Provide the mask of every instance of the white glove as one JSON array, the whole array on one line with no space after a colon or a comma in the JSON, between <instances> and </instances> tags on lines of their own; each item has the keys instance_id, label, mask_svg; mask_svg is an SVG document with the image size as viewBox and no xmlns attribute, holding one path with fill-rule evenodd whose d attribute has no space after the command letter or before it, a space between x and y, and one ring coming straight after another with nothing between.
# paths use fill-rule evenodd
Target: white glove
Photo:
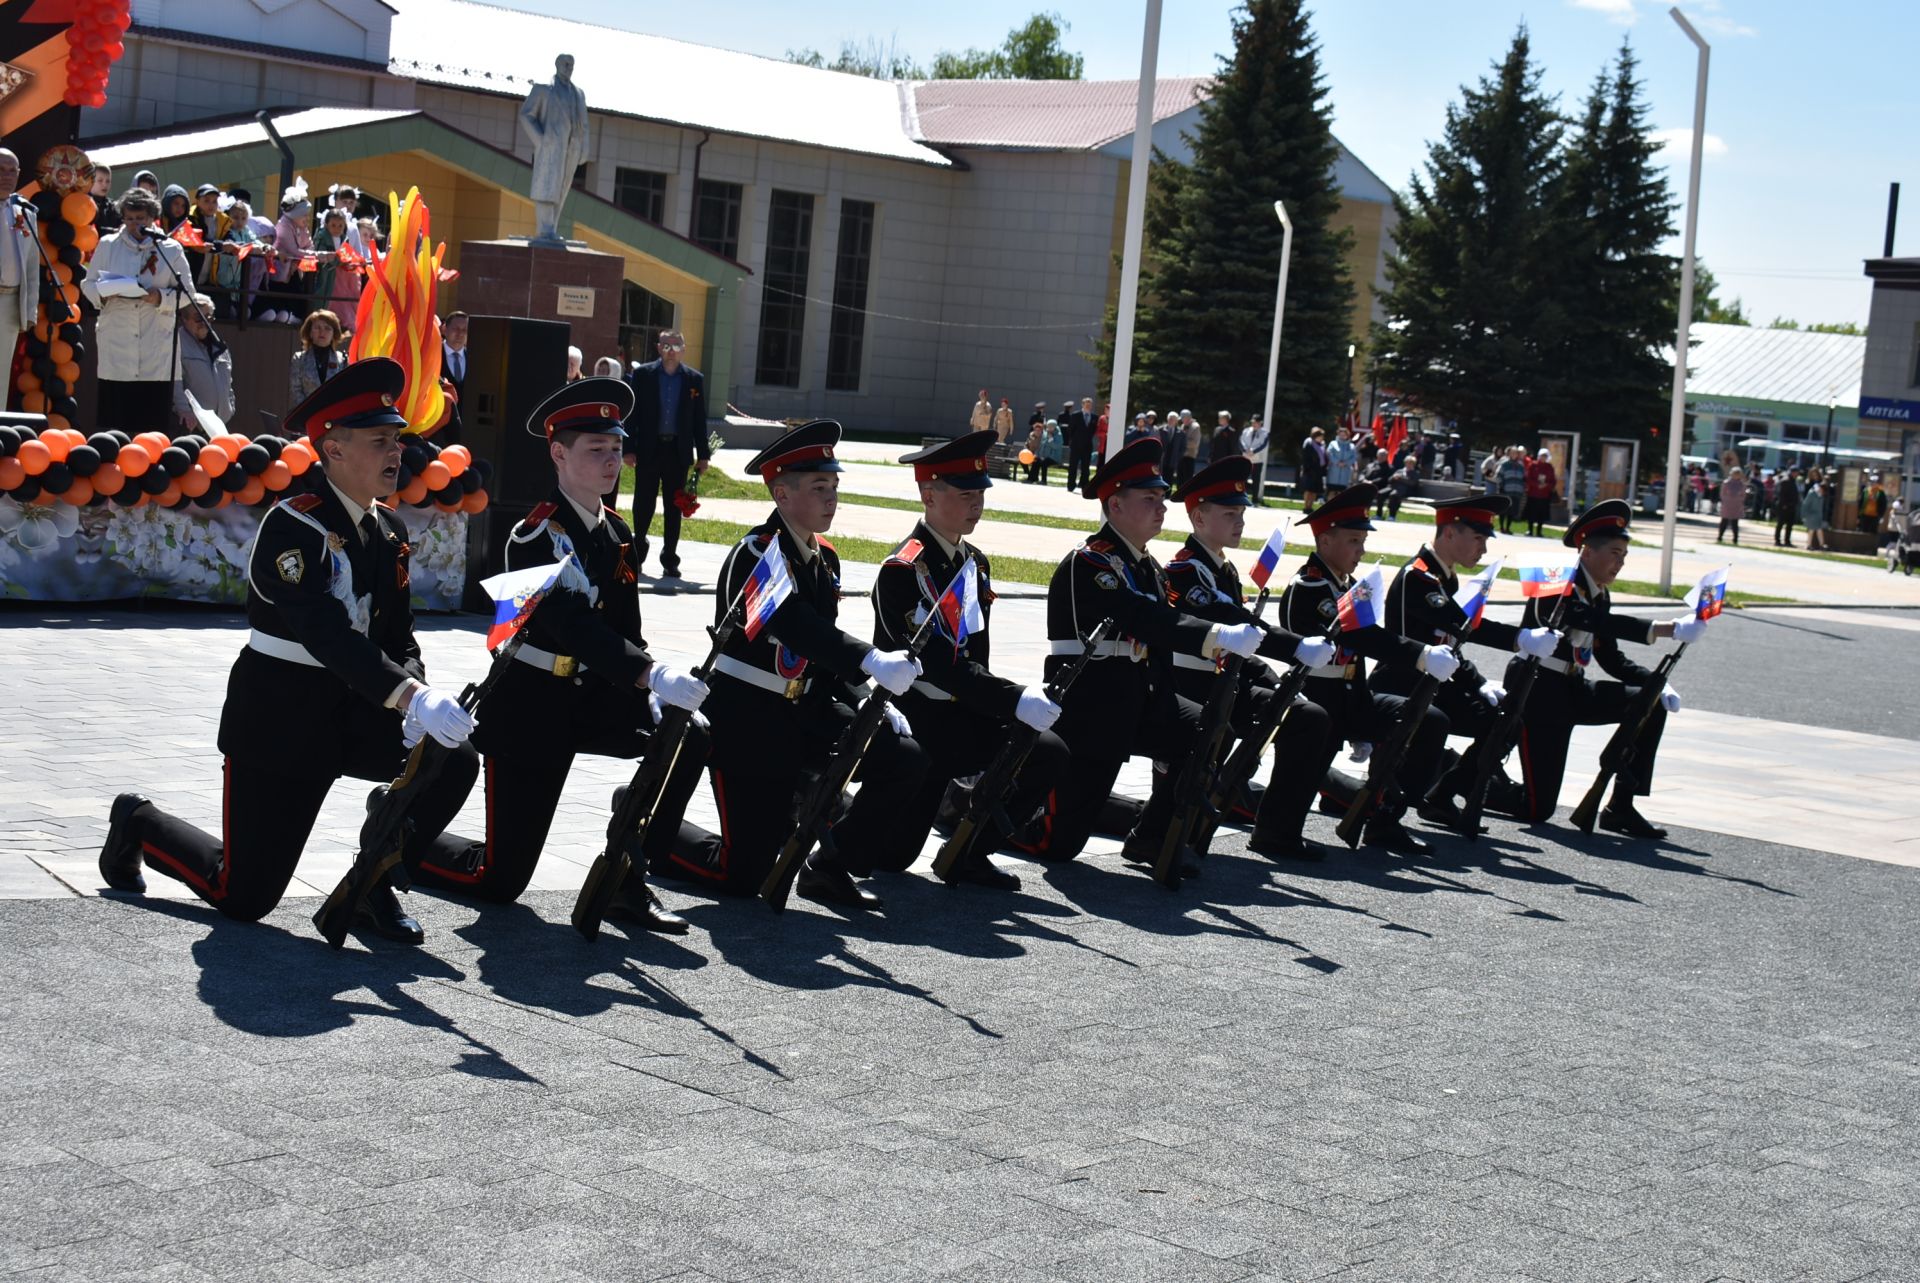
<instances>
[{"instance_id":1,"label":"white glove","mask_svg":"<svg viewBox=\"0 0 1920 1283\"><path fill-rule=\"evenodd\" d=\"M884 711L890 726L896 735L901 738L909 738L912 734L912 730L909 720L897 706L890 703L885 706Z\"/></svg>"},{"instance_id":2,"label":"white glove","mask_svg":"<svg viewBox=\"0 0 1920 1283\"><path fill-rule=\"evenodd\" d=\"M456 747L467 740L475 727L474 719L459 703L454 696L429 686L423 686L417 690L408 705L403 720L403 740L410 749L425 733L447 748Z\"/></svg>"},{"instance_id":3,"label":"white glove","mask_svg":"<svg viewBox=\"0 0 1920 1283\"><path fill-rule=\"evenodd\" d=\"M1335 644L1323 638L1304 638L1299 642L1294 655L1294 662L1305 667L1319 667L1331 663L1337 651Z\"/></svg>"},{"instance_id":4,"label":"white glove","mask_svg":"<svg viewBox=\"0 0 1920 1283\"><path fill-rule=\"evenodd\" d=\"M1374 745L1370 742L1354 742L1348 758L1356 764L1363 764L1370 758Z\"/></svg>"},{"instance_id":5,"label":"white glove","mask_svg":"<svg viewBox=\"0 0 1920 1283\"><path fill-rule=\"evenodd\" d=\"M1459 658L1448 647L1433 645L1425 646L1419 664L1423 672L1433 676L1441 682L1446 682L1456 672L1460 664Z\"/></svg>"},{"instance_id":6,"label":"white glove","mask_svg":"<svg viewBox=\"0 0 1920 1283\"><path fill-rule=\"evenodd\" d=\"M1489 706L1497 709L1506 695L1503 685L1490 681L1483 684L1480 694Z\"/></svg>"},{"instance_id":7,"label":"white glove","mask_svg":"<svg viewBox=\"0 0 1920 1283\"><path fill-rule=\"evenodd\" d=\"M918 661L910 658L905 651L883 652L876 648L869 651L861 663L861 669L894 696L903 695L922 671Z\"/></svg>"},{"instance_id":8,"label":"white glove","mask_svg":"<svg viewBox=\"0 0 1920 1283\"><path fill-rule=\"evenodd\" d=\"M1661 704L1668 713L1677 713L1681 707L1681 697L1675 688L1668 684L1661 695Z\"/></svg>"},{"instance_id":9,"label":"white glove","mask_svg":"<svg viewBox=\"0 0 1920 1283\"><path fill-rule=\"evenodd\" d=\"M1701 640L1706 632L1707 622L1690 615L1676 618L1671 623L1673 639L1682 643L1691 643Z\"/></svg>"},{"instance_id":10,"label":"white glove","mask_svg":"<svg viewBox=\"0 0 1920 1283\"><path fill-rule=\"evenodd\" d=\"M650 690L647 697L648 709L654 725L659 726L664 720L665 706L660 695ZM688 710L692 712L691 723L702 730L710 729L710 723L704 715L696 710Z\"/></svg>"},{"instance_id":11,"label":"white glove","mask_svg":"<svg viewBox=\"0 0 1920 1283\"><path fill-rule=\"evenodd\" d=\"M1256 624L1246 623L1220 626L1216 631L1216 640L1219 648L1233 655L1245 658L1255 656L1265 632Z\"/></svg>"},{"instance_id":12,"label":"white glove","mask_svg":"<svg viewBox=\"0 0 1920 1283\"><path fill-rule=\"evenodd\" d=\"M709 687L701 680L656 661L648 672L648 687L662 702L692 711L698 709L709 693Z\"/></svg>"},{"instance_id":13,"label":"white glove","mask_svg":"<svg viewBox=\"0 0 1920 1283\"><path fill-rule=\"evenodd\" d=\"M1041 690L1031 687L1022 690L1015 711L1016 719L1035 730L1043 732L1049 730L1062 714L1062 709Z\"/></svg>"},{"instance_id":14,"label":"white glove","mask_svg":"<svg viewBox=\"0 0 1920 1283\"><path fill-rule=\"evenodd\" d=\"M1537 658L1551 658L1561 639L1561 634L1553 629L1545 628L1520 629L1517 642L1517 649L1520 654Z\"/></svg>"}]
</instances>

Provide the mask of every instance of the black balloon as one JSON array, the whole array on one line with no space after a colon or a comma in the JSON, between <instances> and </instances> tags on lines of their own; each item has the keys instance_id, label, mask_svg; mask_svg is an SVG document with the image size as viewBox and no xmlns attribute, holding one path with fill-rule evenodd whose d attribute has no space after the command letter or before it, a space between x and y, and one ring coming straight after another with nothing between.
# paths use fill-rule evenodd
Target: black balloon
<instances>
[{"instance_id":1,"label":"black balloon","mask_svg":"<svg viewBox=\"0 0 1920 1283\"><path fill-rule=\"evenodd\" d=\"M114 438L118 445L123 446L130 444L132 439L130 434L122 430L111 430L106 434Z\"/></svg>"},{"instance_id":2,"label":"black balloon","mask_svg":"<svg viewBox=\"0 0 1920 1283\"><path fill-rule=\"evenodd\" d=\"M221 491L211 488L200 496L194 497L192 501L195 506L205 509L212 509L219 504L221 497Z\"/></svg>"},{"instance_id":3,"label":"black balloon","mask_svg":"<svg viewBox=\"0 0 1920 1283\"><path fill-rule=\"evenodd\" d=\"M144 491L139 485L130 483L112 496L112 502L124 507L131 507L139 500Z\"/></svg>"},{"instance_id":4,"label":"black balloon","mask_svg":"<svg viewBox=\"0 0 1920 1283\"><path fill-rule=\"evenodd\" d=\"M40 496L42 489L39 477L26 477L18 487L8 493L11 498L21 503L31 503Z\"/></svg>"},{"instance_id":5,"label":"black balloon","mask_svg":"<svg viewBox=\"0 0 1920 1283\"><path fill-rule=\"evenodd\" d=\"M483 458L477 458L472 461L471 468L479 473L483 483L491 479L494 469L491 461Z\"/></svg>"},{"instance_id":6,"label":"black balloon","mask_svg":"<svg viewBox=\"0 0 1920 1283\"><path fill-rule=\"evenodd\" d=\"M278 461L286 444L284 440L277 436L268 435L254 439L252 443L262 448L267 454L269 461Z\"/></svg>"},{"instance_id":7,"label":"black balloon","mask_svg":"<svg viewBox=\"0 0 1920 1283\"><path fill-rule=\"evenodd\" d=\"M26 335L25 344L26 351L30 358L42 358L49 355L49 347L48 343L34 336L29 330Z\"/></svg>"},{"instance_id":8,"label":"black balloon","mask_svg":"<svg viewBox=\"0 0 1920 1283\"><path fill-rule=\"evenodd\" d=\"M0 425L0 457L7 457L16 454L20 440L12 426L8 425Z\"/></svg>"},{"instance_id":9,"label":"black balloon","mask_svg":"<svg viewBox=\"0 0 1920 1283\"><path fill-rule=\"evenodd\" d=\"M79 269L83 257L79 248L71 243L71 228L68 224L67 243L59 248L55 256L56 261L64 264L71 269ZM61 238L55 237L56 242Z\"/></svg>"},{"instance_id":10,"label":"black balloon","mask_svg":"<svg viewBox=\"0 0 1920 1283\"><path fill-rule=\"evenodd\" d=\"M242 467L230 467L214 479L214 488L227 493L237 493L246 486L249 476Z\"/></svg>"},{"instance_id":11,"label":"black balloon","mask_svg":"<svg viewBox=\"0 0 1920 1283\"><path fill-rule=\"evenodd\" d=\"M184 448L178 445L168 447L162 452L158 462L161 469L171 478L180 478L193 466L193 456Z\"/></svg>"},{"instance_id":12,"label":"black balloon","mask_svg":"<svg viewBox=\"0 0 1920 1283\"><path fill-rule=\"evenodd\" d=\"M138 484L143 491L150 495L159 495L165 491L171 480L163 469L155 467L138 477Z\"/></svg>"},{"instance_id":13,"label":"black balloon","mask_svg":"<svg viewBox=\"0 0 1920 1283\"><path fill-rule=\"evenodd\" d=\"M79 477L91 477L98 469L102 461L100 452L90 445L71 447L66 462L73 475Z\"/></svg>"},{"instance_id":14,"label":"black balloon","mask_svg":"<svg viewBox=\"0 0 1920 1283\"><path fill-rule=\"evenodd\" d=\"M81 344L84 339L84 333L79 323L66 323L61 326L59 337L71 345Z\"/></svg>"},{"instance_id":15,"label":"black balloon","mask_svg":"<svg viewBox=\"0 0 1920 1283\"><path fill-rule=\"evenodd\" d=\"M425 449L418 445L411 445L402 450L402 466L408 473L415 474L421 471L429 460Z\"/></svg>"},{"instance_id":16,"label":"black balloon","mask_svg":"<svg viewBox=\"0 0 1920 1283\"><path fill-rule=\"evenodd\" d=\"M430 497L436 504L451 504L456 502L462 497L460 488L457 482L450 482L447 486L435 491L430 492Z\"/></svg>"},{"instance_id":17,"label":"black balloon","mask_svg":"<svg viewBox=\"0 0 1920 1283\"><path fill-rule=\"evenodd\" d=\"M121 443L114 434L104 431L97 431L88 437L87 444L100 454L103 459L109 459L116 456Z\"/></svg>"},{"instance_id":18,"label":"black balloon","mask_svg":"<svg viewBox=\"0 0 1920 1283\"><path fill-rule=\"evenodd\" d=\"M71 395L64 393L59 393L53 396L52 403L53 413L58 414L68 419L70 423L79 417L79 404ZM125 434L120 434L123 438L119 444L126 444L130 438L125 438Z\"/></svg>"},{"instance_id":19,"label":"black balloon","mask_svg":"<svg viewBox=\"0 0 1920 1283\"><path fill-rule=\"evenodd\" d=\"M42 486L48 493L63 494L70 488L74 474L71 468L65 463L50 463L39 478Z\"/></svg>"},{"instance_id":20,"label":"black balloon","mask_svg":"<svg viewBox=\"0 0 1920 1283\"><path fill-rule=\"evenodd\" d=\"M455 484L463 495L470 495L479 491L482 487L482 480L475 470L468 468L461 473L455 480Z\"/></svg>"},{"instance_id":21,"label":"black balloon","mask_svg":"<svg viewBox=\"0 0 1920 1283\"><path fill-rule=\"evenodd\" d=\"M414 479L415 473L403 462L398 470L394 484L394 489L396 493L406 488Z\"/></svg>"},{"instance_id":22,"label":"black balloon","mask_svg":"<svg viewBox=\"0 0 1920 1283\"><path fill-rule=\"evenodd\" d=\"M273 460L265 447L257 440L241 449L237 456L236 461L245 476L255 476L264 470Z\"/></svg>"}]
</instances>

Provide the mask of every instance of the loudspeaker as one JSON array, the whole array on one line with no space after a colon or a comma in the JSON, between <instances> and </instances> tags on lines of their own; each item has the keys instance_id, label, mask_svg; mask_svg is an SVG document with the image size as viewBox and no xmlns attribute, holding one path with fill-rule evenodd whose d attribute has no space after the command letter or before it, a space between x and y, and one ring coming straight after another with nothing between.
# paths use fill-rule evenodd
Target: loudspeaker
<instances>
[{"instance_id":1,"label":"loudspeaker","mask_svg":"<svg viewBox=\"0 0 1920 1283\"><path fill-rule=\"evenodd\" d=\"M469 322L468 360L460 406L460 440L478 457L493 463L489 509L469 522L467 603L470 609L491 610L477 582L503 569L504 550L510 528L551 491L555 481L546 441L526 431L527 422L540 403L565 382L571 327L566 323L515 317L473 316Z\"/></svg>"}]
</instances>

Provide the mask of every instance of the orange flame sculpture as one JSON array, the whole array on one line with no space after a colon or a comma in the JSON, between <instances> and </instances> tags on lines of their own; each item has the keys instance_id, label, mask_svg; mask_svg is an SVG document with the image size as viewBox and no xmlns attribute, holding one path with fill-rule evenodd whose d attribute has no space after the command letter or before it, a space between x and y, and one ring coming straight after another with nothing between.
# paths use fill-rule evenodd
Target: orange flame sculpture
<instances>
[{"instance_id":1,"label":"orange flame sculpture","mask_svg":"<svg viewBox=\"0 0 1920 1283\"><path fill-rule=\"evenodd\" d=\"M451 394L442 381L443 343L436 308L437 283L448 277L441 267L446 244L434 245L430 238L430 213L416 186L400 202L390 193L389 208L397 209L386 255L369 244L368 284L359 301L349 359L386 355L399 363L406 372L406 389L397 408L408 418L408 433L430 436L451 417Z\"/></svg>"}]
</instances>

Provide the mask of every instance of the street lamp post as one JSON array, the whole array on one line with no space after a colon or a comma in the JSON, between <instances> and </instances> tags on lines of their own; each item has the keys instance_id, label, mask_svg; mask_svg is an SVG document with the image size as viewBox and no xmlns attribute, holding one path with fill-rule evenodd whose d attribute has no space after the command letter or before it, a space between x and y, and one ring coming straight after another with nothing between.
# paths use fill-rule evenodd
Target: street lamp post
<instances>
[{"instance_id":1,"label":"street lamp post","mask_svg":"<svg viewBox=\"0 0 1920 1283\"><path fill-rule=\"evenodd\" d=\"M1347 347L1347 365L1343 413L1350 421L1353 416L1354 400L1353 366L1357 350L1356 345L1350 342Z\"/></svg>"},{"instance_id":2,"label":"street lamp post","mask_svg":"<svg viewBox=\"0 0 1920 1283\"><path fill-rule=\"evenodd\" d=\"M1677 336L1670 410L1668 453L1664 502L1660 586L1662 593L1671 593L1685 415L1685 396L1691 321L1695 287L1695 256L1710 48L1677 7L1670 10L1671 16L1697 48L1698 52L1687 205L1686 209Z\"/></svg>"},{"instance_id":3,"label":"street lamp post","mask_svg":"<svg viewBox=\"0 0 1920 1283\"><path fill-rule=\"evenodd\" d=\"M1269 357L1269 373L1261 423L1268 433L1267 446L1263 452L1256 493L1264 503L1267 468L1275 440L1273 412L1286 292L1293 235L1293 225L1282 201L1275 200L1274 209L1283 229L1283 240Z\"/></svg>"}]
</instances>

